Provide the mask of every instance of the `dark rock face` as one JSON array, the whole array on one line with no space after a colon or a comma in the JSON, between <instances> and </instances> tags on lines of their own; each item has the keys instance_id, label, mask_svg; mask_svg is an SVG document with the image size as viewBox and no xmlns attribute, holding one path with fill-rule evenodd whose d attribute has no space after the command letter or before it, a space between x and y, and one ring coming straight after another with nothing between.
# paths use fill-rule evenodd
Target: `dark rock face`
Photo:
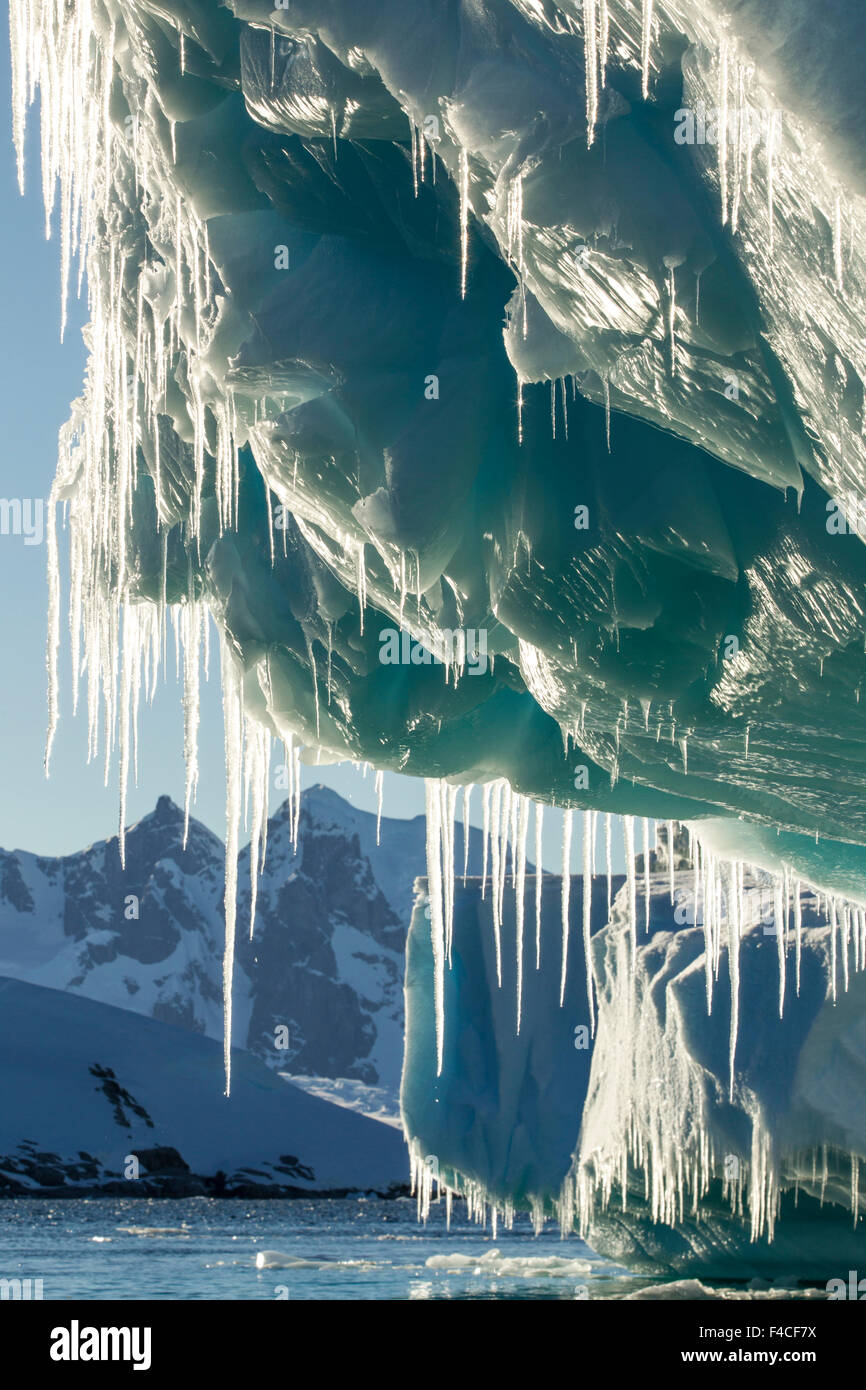
<instances>
[{"instance_id":1,"label":"dark rock face","mask_svg":"<svg viewBox=\"0 0 866 1390\"><path fill-rule=\"evenodd\" d=\"M384 1076L396 1081L395 1048L402 1026L402 954L405 926L374 876L372 863L362 851L358 831L325 816L319 805L301 811L297 855L291 849L288 818L280 812L270 824L269 856L274 864L285 865L285 872L271 871L259 889L255 939L242 942L238 959L255 985L246 1044L271 1065L275 1059L289 1070L310 1074L347 1075L372 1084ZM286 1048L275 1045L281 1027L289 1029ZM387 1030L393 1034L386 1057L379 1042L385 1042ZM417 853L424 854L420 834ZM242 904L248 913L248 891Z\"/></svg>"},{"instance_id":2,"label":"dark rock face","mask_svg":"<svg viewBox=\"0 0 866 1390\"><path fill-rule=\"evenodd\" d=\"M33 912L34 908L33 900L22 877L16 857L12 854L0 851L0 895L20 912Z\"/></svg>"},{"instance_id":3,"label":"dark rock face","mask_svg":"<svg viewBox=\"0 0 866 1390\"><path fill-rule=\"evenodd\" d=\"M167 797L161 797L154 811L128 830L125 863L123 868L116 836L77 853L53 859L20 852L0 855L0 974L75 992L202 1033L215 1034L221 1023L222 906L224 857L220 839L192 819L185 848L183 842L183 812Z\"/></svg>"},{"instance_id":4,"label":"dark rock face","mask_svg":"<svg viewBox=\"0 0 866 1390\"><path fill-rule=\"evenodd\" d=\"M168 1146L158 1146L150 1149L136 1148L131 1150L131 1154L137 1158L141 1166L149 1174L169 1173L174 1174L186 1174L190 1172L189 1166L175 1148Z\"/></svg>"}]
</instances>

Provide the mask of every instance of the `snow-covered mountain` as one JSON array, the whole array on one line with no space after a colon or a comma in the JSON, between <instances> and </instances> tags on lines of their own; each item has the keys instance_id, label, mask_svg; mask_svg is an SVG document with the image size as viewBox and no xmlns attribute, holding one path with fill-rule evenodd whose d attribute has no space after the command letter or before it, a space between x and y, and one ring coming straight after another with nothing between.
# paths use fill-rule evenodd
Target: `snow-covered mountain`
<instances>
[{"instance_id":1,"label":"snow-covered mountain","mask_svg":"<svg viewBox=\"0 0 866 1390\"><path fill-rule=\"evenodd\" d=\"M49 858L22 851L0 852L0 974L52 988L62 989L213 1036L219 1035L222 1012L219 985L224 854L221 841L201 824L191 819L186 850L183 846L183 812L166 796L160 798L154 811L128 831L125 869L121 864L116 836L64 857Z\"/></svg>"},{"instance_id":2,"label":"snow-covered mountain","mask_svg":"<svg viewBox=\"0 0 866 1390\"><path fill-rule=\"evenodd\" d=\"M247 1195L354 1190L388 1192L406 1183L407 1161L400 1132L287 1084L248 1053L235 1053L231 1098L224 1097L222 1049L217 1042L190 1031L58 991L0 977L0 1041L4 1062L0 1077L0 1196L48 1191L61 1196L96 1190L135 1195Z\"/></svg>"},{"instance_id":3,"label":"snow-covered mountain","mask_svg":"<svg viewBox=\"0 0 866 1390\"><path fill-rule=\"evenodd\" d=\"M317 785L302 794L296 850L292 843L288 802L269 821L267 859L258 887L255 937L249 942L249 852L242 850L239 863L239 942L235 981L234 1043L283 1071L323 1077L346 1077L395 1089L400 1077L403 1017L403 944L411 912L413 879L426 871L424 817L404 820L383 817L376 845L376 815L353 808L332 790ZM126 867L122 869L116 836L71 855L51 859L22 851L0 851L0 975L63 990L217 1038L222 1036L221 994L224 850L219 838L192 818L184 850L182 810L164 795L152 812L126 832ZM480 831L471 836L472 868L480 866Z\"/></svg>"}]
</instances>

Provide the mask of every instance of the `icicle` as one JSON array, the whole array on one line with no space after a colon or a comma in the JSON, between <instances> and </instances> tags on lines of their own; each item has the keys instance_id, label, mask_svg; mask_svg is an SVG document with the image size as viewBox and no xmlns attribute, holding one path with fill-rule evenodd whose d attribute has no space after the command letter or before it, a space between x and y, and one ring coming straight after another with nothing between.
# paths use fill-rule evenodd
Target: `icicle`
<instances>
[{"instance_id":1,"label":"icicle","mask_svg":"<svg viewBox=\"0 0 866 1390\"><path fill-rule=\"evenodd\" d=\"M704 936L705 988L708 1017L711 1013L713 994L713 970L715 959L715 947L714 940L716 920L716 865L714 856L700 854L700 850L696 846L695 868L696 872L695 895L695 923L699 923L699 857L704 870L702 909Z\"/></svg>"},{"instance_id":2,"label":"icicle","mask_svg":"<svg viewBox=\"0 0 866 1390\"><path fill-rule=\"evenodd\" d=\"M610 813L605 813L605 842L607 885L607 911L609 919L612 905L612 818Z\"/></svg>"},{"instance_id":3,"label":"icicle","mask_svg":"<svg viewBox=\"0 0 866 1390\"><path fill-rule=\"evenodd\" d=\"M583 903L582 921L587 993L591 1035L595 1034L595 1014L593 990L593 977L591 955L591 923L593 875L592 856L595 829L592 811L583 811L583 876L582 881Z\"/></svg>"},{"instance_id":4,"label":"icicle","mask_svg":"<svg viewBox=\"0 0 866 1390\"><path fill-rule=\"evenodd\" d=\"M491 783L483 783L482 792L482 868L481 899L485 898L490 839Z\"/></svg>"},{"instance_id":5,"label":"icicle","mask_svg":"<svg viewBox=\"0 0 866 1390\"><path fill-rule=\"evenodd\" d=\"M603 379L605 406L605 432L607 453L611 454L611 415L610 392L610 383L609 378L606 374Z\"/></svg>"},{"instance_id":6,"label":"icicle","mask_svg":"<svg viewBox=\"0 0 866 1390\"><path fill-rule=\"evenodd\" d=\"M583 24L586 102L587 148L592 147L598 113L598 66L596 0L583 0Z\"/></svg>"},{"instance_id":7,"label":"icicle","mask_svg":"<svg viewBox=\"0 0 866 1390\"><path fill-rule=\"evenodd\" d=\"M439 782L433 779L425 779L427 843L428 902L430 907L431 937L434 966L434 1003L437 1067L437 1075L441 1075L444 1055L444 973L445 963L442 882L441 837L441 799Z\"/></svg>"},{"instance_id":8,"label":"icicle","mask_svg":"<svg viewBox=\"0 0 866 1390\"><path fill-rule=\"evenodd\" d=\"M452 949L455 878L455 857L454 853L456 806L459 787L443 781L440 785L441 791L442 856L443 864L443 890L445 913L445 948L447 959L450 966Z\"/></svg>"},{"instance_id":9,"label":"icicle","mask_svg":"<svg viewBox=\"0 0 866 1390\"><path fill-rule=\"evenodd\" d=\"M497 984L501 989L502 981L501 954L499 885L501 844L500 839L500 822L502 795L502 781L496 781L493 785L492 792L490 834L491 866L491 903L493 918Z\"/></svg>"},{"instance_id":10,"label":"icicle","mask_svg":"<svg viewBox=\"0 0 866 1390\"><path fill-rule=\"evenodd\" d=\"M740 906L742 899L742 867L735 864L733 868L733 884L730 896L731 908L728 913L729 943L729 970L731 997L729 1047L729 1099L733 1104L735 1079L735 1061L738 1036L739 1014L739 960L741 929Z\"/></svg>"},{"instance_id":11,"label":"icicle","mask_svg":"<svg viewBox=\"0 0 866 1390\"><path fill-rule=\"evenodd\" d=\"M497 908L497 923L501 926L503 918L504 900L504 895L507 872L507 854L513 792L510 783L504 778L501 785L501 818L498 829L499 852L498 871L498 882L496 886Z\"/></svg>"},{"instance_id":12,"label":"icicle","mask_svg":"<svg viewBox=\"0 0 866 1390\"><path fill-rule=\"evenodd\" d=\"M834 895L830 900L830 932L831 954L830 972L831 984L831 996L835 1005L837 998L837 936L838 928L836 899Z\"/></svg>"},{"instance_id":13,"label":"icicle","mask_svg":"<svg viewBox=\"0 0 866 1390\"><path fill-rule=\"evenodd\" d=\"M719 117L718 122L718 168L720 184L721 220L723 226L728 222L728 65L729 57L728 40L724 37L721 42L719 59L718 100Z\"/></svg>"},{"instance_id":14,"label":"icicle","mask_svg":"<svg viewBox=\"0 0 866 1390\"><path fill-rule=\"evenodd\" d=\"M525 902L526 847L530 810L530 802L527 796L518 796L518 818L516 852L517 868L515 890L517 1009L516 1032L520 1033L522 1010L523 978L523 949Z\"/></svg>"},{"instance_id":15,"label":"icicle","mask_svg":"<svg viewBox=\"0 0 866 1390\"><path fill-rule=\"evenodd\" d=\"M734 159L734 182L731 212L731 232L737 232L741 193L742 143L743 114L747 112L744 71L742 64L735 62L735 75L737 91L735 115Z\"/></svg>"},{"instance_id":16,"label":"icicle","mask_svg":"<svg viewBox=\"0 0 866 1390\"><path fill-rule=\"evenodd\" d=\"M225 943L223 963L224 1059L226 1085L225 1094L230 1096L231 1080L232 1001L237 890L237 867L239 832L242 808L241 801L243 746L243 713L241 680L226 641L221 646L226 784L226 829L224 910L225 914Z\"/></svg>"},{"instance_id":17,"label":"icicle","mask_svg":"<svg viewBox=\"0 0 866 1390\"><path fill-rule=\"evenodd\" d=\"M461 148L459 160L459 176L460 198L459 210L461 267L460 280L460 291L462 300L466 298L468 267L469 202L469 168L468 155L465 150Z\"/></svg>"},{"instance_id":18,"label":"icicle","mask_svg":"<svg viewBox=\"0 0 866 1390\"><path fill-rule=\"evenodd\" d=\"M267 837L267 820L271 742L270 732L262 725L248 721L245 728L244 778L248 794L252 793L252 820L250 842L250 875L251 883L250 906L250 939L253 939L257 903L258 877L263 872Z\"/></svg>"},{"instance_id":19,"label":"icicle","mask_svg":"<svg viewBox=\"0 0 866 1390\"><path fill-rule=\"evenodd\" d=\"M358 547L357 556L357 591L359 611L360 636L364 634L364 617L367 598L367 591L365 557L365 544L361 542Z\"/></svg>"},{"instance_id":20,"label":"icicle","mask_svg":"<svg viewBox=\"0 0 866 1390\"><path fill-rule=\"evenodd\" d=\"M631 948L631 963L633 971L636 965L637 935L636 919L637 915L636 908L635 840L634 835L634 818L631 814L622 817L627 877L629 925Z\"/></svg>"},{"instance_id":21,"label":"icicle","mask_svg":"<svg viewBox=\"0 0 866 1390\"><path fill-rule=\"evenodd\" d=\"M670 902L672 906L675 901L675 876L674 853L674 822L669 820L667 823L668 852L669 866L669 880Z\"/></svg>"},{"instance_id":22,"label":"icicle","mask_svg":"<svg viewBox=\"0 0 866 1390\"><path fill-rule=\"evenodd\" d=\"M418 154L417 150L418 140L418 132L416 127L414 121L410 120L411 161L414 196L417 200L419 190L418 169Z\"/></svg>"},{"instance_id":23,"label":"icicle","mask_svg":"<svg viewBox=\"0 0 866 1390\"><path fill-rule=\"evenodd\" d=\"M464 886L467 880L471 834L470 827L470 802L473 784L467 784L463 789L463 847L464 851L463 874Z\"/></svg>"},{"instance_id":24,"label":"icicle","mask_svg":"<svg viewBox=\"0 0 866 1390\"><path fill-rule=\"evenodd\" d=\"M569 935L570 869L570 860L573 814L572 809L567 809L563 812L562 833L562 874L561 897L562 933L561 960L561 971L559 1005L563 1007L566 987Z\"/></svg>"},{"instance_id":25,"label":"icicle","mask_svg":"<svg viewBox=\"0 0 866 1390\"><path fill-rule=\"evenodd\" d=\"M671 376L676 377L676 298L675 275L675 267L672 263L668 268L669 272L669 348L670 354Z\"/></svg>"},{"instance_id":26,"label":"icicle","mask_svg":"<svg viewBox=\"0 0 866 1390\"><path fill-rule=\"evenodd\" d=\"M643 99L647 100L649 96L649 75L652 31L654 0L642 0L641 58L642 92Z\"/></svg>"},{"instance_id":27,"label":"icicle","mask_svg":"<svg viewBox=\"0 0 866 1390\"><path fill-rule=\"evenodd\" d=\"M138 660L140 652L140 642L137 613L133 605L125 604L123 610L121 674L119 801L118 845L121 868L125 868L125 826L129 767L130 723L132 716L132 694L138 683Z\"/></svg>"},{"instance_id":28,"label":"icicle","mask_svg":"<svg viewBox=\"0 0 866 1390\"><path fill-rule=\"evenodd\" d=\"M292 838L295 851L297 851L299 828L299 821L301 805L301 768L300 764L301 750L299 746L294 746L293 752L295 792L295 799Z\"/></svg>"},{"instance_id":29,"label":"icicle","mask_svg":"<svg viewBox=\"0 0 866 1390\"><path fill-rule=\"evenodd\" d=\"M184 660L183 664L184 686L183 704L184 722L184 754L185 778L183 849L187 844L191 803L195 798L199 775L198 758L198 732L200 713L200 654L202 627L206 625L207 619L199 604L188 602L184 611Z\"/></svg>"},{"instance_id":30,"label":"icicle","mask_svg":"<svg viewBox=\"0 0 866 1390\"><path fill-rule=\"evenodd\" d=\"M650 919L650 873L649 820L644 816L642 824L643 869L644 885L645 933L649 933Z\"/></svg>"},{"instance_id":31,"label":"icicle","mask_svg":"<svg viewBox=\"0 0 866 1390\"><path fill-rule=\"evenodd\" d=\"M543 814L544 810L543 803L535 802L535 916L536 938L536 969L540 969L541 953L542 890L543 886L542 847Z\"/></svg>"},{"instance_id":32,"label":"icicle","mask_svg":"<svg viewBox=\"0 0 866 1390\"><path fill-rule=\"evenodd\" d=\"M383 794L384 774L382 770L377 770L375 774L375 792L377 800L376 845L380 846L380 840L381 824L383 804Z\"/></svg>"}]
</instances>

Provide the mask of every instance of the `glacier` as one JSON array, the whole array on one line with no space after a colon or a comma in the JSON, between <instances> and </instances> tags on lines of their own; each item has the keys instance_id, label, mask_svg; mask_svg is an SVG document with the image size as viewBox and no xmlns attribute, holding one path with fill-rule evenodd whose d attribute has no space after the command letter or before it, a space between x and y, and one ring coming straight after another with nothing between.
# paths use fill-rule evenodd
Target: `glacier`
<instances>
[{"instance_id":1,"label":"glacier","mask_svg":"<svg viewBox=\"0 0 866 1390\"><path fill-rule=\"evenodd\" d=\"M447 1080L468 1006L458 979L465 949L497 1040L507 955L514 960L513 1038L551 1048L578 984L593 1042L591 1076L573 1076L575 1173L555 1201L604 1243L600 1211L648 1175L648 1230L686 1227L684 1197L707 1206L721 1106L749 1116L755 1141L724 1201L748 1209L749 1243L779 1238L784 1194L805 1180L794 1151L826 1145L850 1171L848 1205L860 1214L858 1117L843 1125L814 1092L781 1149L771 1139L785 1107L747 1076L750 1056L776 1066L783 1042L756 1020L798 1017L825 989L846 1055L864 948L864 529L863 153L859 66L866 35L858 6L781 0L299 0L128 0L11 0L15 135L22 161L27 108L39 97L47 228L59 227L63 301L87 280L87 380L61 438L49 529L49 757L62 708L56 668L66 607L75 693L85 688L92 756L119 761L121 854L126 786L138 758L137 717L173 644L183 664L187 818L195 798L200 679L218 662L224 697L227 814L223 996L228 1089L236 926L256 921L255 885L265 852L270 755L281 741L297 806L302 762L346 760L427 778L429 942L412 941L430 1023L418 1065ZM702 932L669 946L671 982L655 985L654 885L645 882L654 822L686 826ZM547 1197L554 1163L518 1093L507 1102L526 1133L526 1158L510 1168L507 1135L491 1119L487 1164L455 1145L454 1185L475 1184L479 1207ZM628 874L604 933L593 933L592 890L571 888L570 847L582 831L584 882L592 881L601 816L609 839L612 814L623 817ZM482 802L491 949L466 937L453 819ZM525 871L528 837L545 804L565 810L561 899L552 924ZM766 878L773 901L775 986L745 1012L754 954L747 896ZM656 1008L661 1102L644 1114L634 1010L650 1025ZM251 832L249 900L238 917L237 859L245 810ZM409 662L383 662L381 645L399 631L411 638ZM728 1036L726 1058L690 1050L698 1031ZM469 660L468 634L484 633L485 666ZM422 1121L414 1161L429 1196ZM815 899L827 909L818 926L800 906ZM690 1042L676 1041L671 990ZM604 1161L582 1157L590 1134ZM808 972L808 1000L790 990Z\"/></svg>"}]
</instances>

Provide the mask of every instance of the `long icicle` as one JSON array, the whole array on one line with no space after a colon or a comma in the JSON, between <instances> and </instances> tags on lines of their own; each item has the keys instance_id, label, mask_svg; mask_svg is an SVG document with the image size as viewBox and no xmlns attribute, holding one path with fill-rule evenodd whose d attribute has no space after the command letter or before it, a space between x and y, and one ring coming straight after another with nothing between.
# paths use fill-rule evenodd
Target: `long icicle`
<instances>
[{"instance_id":1,"label":"long icicle","mask_svg":"<svg viewBox=\"0 0 866 1390\"><path fill-rule=\"evenodd\" d=\"M498 988L502 987L502 969L499 895L498 890L501 846L500 841L500 821L502 794L502 782L499 780L493 784L491 799L490 844L491 866L491 905L493 917L495 956Z\"/></svg>"},{"instance_id":2,"label":"long icicle","mask_svg":"<svg viewBox=\"0 0 866 1390\"><path fill-rule=\"evenodd\" d=\"M232 1004L237 894L237 864L242 803L243 719L241 680L227 642L223 641L221 646L226 782L226 846L224 906L225 918L225 942L223 962L223 994L225 1095L230 1096L231 1080Z\"/></svg>"},{"instance_id":3,"label":"long icicle","mask_svg":"<svg viewBox=\"0 0 866 1390\"><path fill-rule=\"evenodd\" d=\"M491 783L485 782L482 788L482 866L481 899L485 898L489 854L490 850L490 822L491 800Z\"/></svg>"},{"instance_id":4,"label":"long icicle","mask_svg":"<svg viewBox=\"0 0 866 1390\"><path fill-rule=\"evenodd\" d=\"M798 997L800 993L802 930L802 922L801 883L798 878L794 884L794 912L795 934L795 965L796 993Z\"/></svg>"},{"instance_id":5,"label":"long icicle","mask_svg":"<svg viewBox=\"0 0 866 1390\"><path fill-rule=\"evenodd\" d=\"M583 811L583 875L582 879L583 907L582 917L587 996L591 1035L595 1034L595 1013L593 989L593 976L591 958L591 924L592 902L592 854L594 831L593 811Z\"/></svg>"},{"instance_id":6,"label":"long icicle","mask_svg":"<svg viewBox=\"0 0 866 1390\"><path fill-rule=\"evenodd\" d=\"M644 923L645 933L649 933L650 919L650 848L649 819L643 816L642 821L643 878L644 882Z\"/></svg>"},{"instance_id":7,"label":"long icicle","mask_svg":"<svg viewBox=\"0 0 866 1390\"><path fill-rule=\"evenodd\" d=\"M627 876L629 925L631 948L631 963L633 972L636 965L637 939L637 931L635 853L634 818L631 814L622 817Z\"/></svg>"},{"instance_id":8,"label":"long icicle","mask_svg":"<svg viewBox=\"0 0 866 1390\"><path fill-rule=\"evenodd\" d=\"M562 930L561 961L561 972L559 1002L561 1008L564 1002L566 985L569 941L570 864L573 814L571 808L563 811L562 834L562 877L561 900Z\"/></svg>"},{"instance_id":9,"label":"long icicle","mask_svg":"<svg viewBox=\"0 0 866 1390\"><path fill-rule=\"evenodd\" d=\"M434 967L434 1006L437 1066L437 1075L441 1075L444 1055L444 978L445 960L442 881L441 832L441 798L439 781L434 779L425 779L425 792L427 839L428 902L430 911L431 939Z\"/></svg>"},{"instance_id":10,"label":"long icicle","mask_svg":"<svg viewBox=\"0 0 866 1390\"><path fill-rule=\"evenodd\" d=\"M463 873L464 886L467 881L471 835L470 830L470 803L473 784L464 785L463 792L463 838L464 842Z\"/></svg>"},{"instance_id":11,"label":"long icicle","mask_svg":"<svg viewBox=\"0 0 866 1390\"><path fill-rule=\"evenodd\" d=\"M741 929L740 914L740 904L742 900L742 866L735 863L732 870L733 878L731 893L732 910L728 914L729 940L729 969L731 1002L730 1011L729 1056L729 1100L733 1103L735 1079L735 1063L739 1021L739 964Z\"/></svg>"},{"instance_id":12,"label":"long icicle","mask_svg":"<svg viewBox=\"0 0 866 1390\"><path fill-rule=\"evenodd\" d=\"M375 779L374 786L377 802L376 839L377 846L379 846L381 841L381 825L383 805L384 774L382 770L377 770L375 774Z\"/></svg>"},{"instance_id":13,"label":"long icicle","mask_svg":"<svg viewBox=\"0 0 866 1390\"><path fill-rule=\"evenodd\" d=\"M523 992L523 951L525 900L526 847L530 810L530 798L520 795L518 799L518 818L516 852L517 867L515 887L517 1004L516 1009L517 1019L516 1032L520 1034Z\"/></svg>"},{"instance_id":14,"label":"long icicle","mask_svg":"<svg viewBox=\"0 0 866 1390\"><path fill-rule=\"evenodd\" d=\"M542 861L542 837L544 804L536 801L535 806L535 915L536 941L536 969L540 969L541 957L541 933L543 876Z\"/></svg>"},{"instance_id":15,"label":"long icicle","mask_svg":"<svg viewBox=\"0 0 866 1390\"><path fill-rule=\"evenodd\" d=\"M612 905L612 818L610 813L605 813L605 844L607 887L607 911L609 919Z\"/></svg>"}]
</instances>

